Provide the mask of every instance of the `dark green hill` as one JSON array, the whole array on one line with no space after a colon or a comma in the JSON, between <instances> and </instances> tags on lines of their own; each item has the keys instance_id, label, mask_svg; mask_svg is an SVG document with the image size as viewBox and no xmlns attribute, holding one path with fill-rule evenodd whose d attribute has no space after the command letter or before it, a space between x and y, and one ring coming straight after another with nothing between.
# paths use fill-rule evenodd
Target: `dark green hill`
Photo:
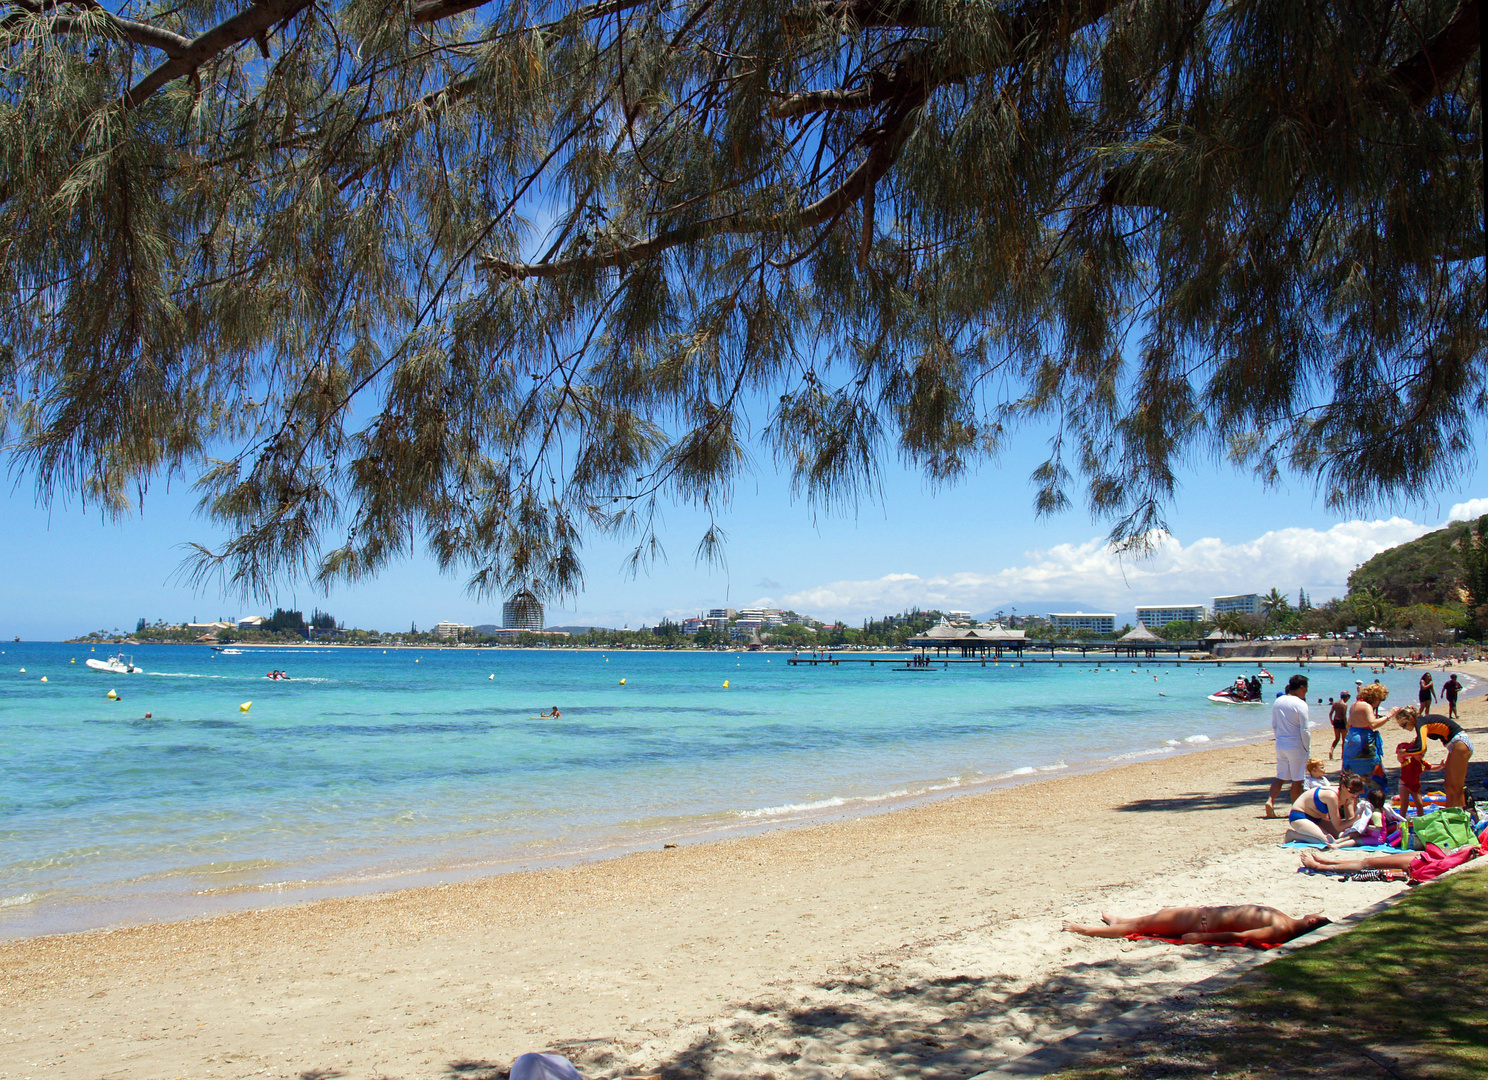
<instances>
[{"instance_id":1,"label":"dark green hill","mask_svg":"<svg viewBox=\"0 0 1488 1080\"><path fill-rule=\"evenodd\" d=\"M1466 574L1461 554L1471 526L1469 522L1454 522L1446 527L1375 555L1350 574L1348 581L1350 591L1367 588L1375 588L1392 603L1403 606L1417 604L1460 607L1466 603Z\"/></svg>"}]
</instances>

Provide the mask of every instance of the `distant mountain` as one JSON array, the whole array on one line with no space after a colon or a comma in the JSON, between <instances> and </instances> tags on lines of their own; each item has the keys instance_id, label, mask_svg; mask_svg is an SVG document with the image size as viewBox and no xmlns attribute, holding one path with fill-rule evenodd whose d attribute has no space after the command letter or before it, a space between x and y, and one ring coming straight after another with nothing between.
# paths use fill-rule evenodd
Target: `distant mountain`
<instances>
[{"instance_id":1,"label":"distant mountain","mask_svg":"<svg viewBox=\"0 0 1488 1080\"><path fill-rule=\"evenodd\" d=\"M1441 606L1459 606L1466 602L1466 576L1461 554L1471 523L1455 521L1444 528L1379 553L1362 564L1349 575L1349 590L1375 588L1393 603L1404 606L1423 603Z\"/></svg>"}]
</instances>

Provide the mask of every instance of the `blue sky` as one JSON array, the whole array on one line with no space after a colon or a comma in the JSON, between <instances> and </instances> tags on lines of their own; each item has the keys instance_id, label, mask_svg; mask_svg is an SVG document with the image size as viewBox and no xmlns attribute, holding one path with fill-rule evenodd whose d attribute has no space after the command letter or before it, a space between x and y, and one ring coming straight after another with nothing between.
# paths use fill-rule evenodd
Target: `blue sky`
<instances>
[{"instance_id":1,"label":"blue sky","mask_svg":"<svg viewBox=\"0 0 1488 1080\"><path fill-rule=\"evenodd\" d=\"M586 590L563 609L549 608L547 622L636 626L718 605L744 606L765 600L816 616L856 622L915 604L981 612L1013 606L1025 613L1078 602L1088 609L1130 613L1138 603L1201 601L1226 592L1306 588L1316 600L1342 592L1348 571L1369 555L1440 525L1453 513L1488 513L1488 470L1481 465L1456 488L1414 505L1382 504L1357 519L1330 513L1307 484L1294 481L1272 491L1225 465L1189 468L1169 517L1173 538L1152 559L1116 558L1100 543L1105 529L1078 509L1041 522L1034 517L1027 475L1042 457L1036 440L947 490L930 492L918 476L896 468L884 475L884 498L848 517L814 517L763 453L720 521L729 535L726 568L697 566L692 555L707 520L687 508L668 509L661 534L669 558L635 580L625 574L622 544L592 542L585 548ZM139 514L113 525L73 505L39 509L26 482L8 491L0 524L8 571L0 582L0 636L52 640L94 629L132 628L137 618L176 620L252 614L275 606L193 589L177 574L190 540L212 544L215 530L193 515L194 497L181 485L151 489ZM323 595L312 587L286 588L274 599L285 606L327 609L350 625L393 630L440 621L499 622L499 604L466 596L461 579L443 576L422 556L395 567L375 581Z\"/></svg>"}]
</instances>

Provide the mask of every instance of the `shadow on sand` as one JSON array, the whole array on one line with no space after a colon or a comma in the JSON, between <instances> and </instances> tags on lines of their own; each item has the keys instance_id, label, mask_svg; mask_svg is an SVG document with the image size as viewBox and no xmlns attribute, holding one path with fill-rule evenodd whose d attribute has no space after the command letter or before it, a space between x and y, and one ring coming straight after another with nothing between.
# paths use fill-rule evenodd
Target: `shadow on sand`
<instances>
[{"instance_id":1,"label":"shadow on sand","mask_svg":"<svg viewBox=\"0 0 1488 1080\"><path fill-rule=\"evenodd\" d=\"M1009 976L905 980L888 973L825 981L791 991L794 1000L756 1001L738 1006L732 1017L653 1057L639 1056L610 1040L558 1041L539 1049L569 1057L586 1077L640 1076L662 1080L699 1080L716 1076L772 1078L778 1080L871 1072L914 1080L948 1080L968 1076L1115 1015L1186 982L1183 954L1171 948L1141 947L1116 959L1073 965L1029 986ZM443 1071L447 1080L505 1080L510 1064L493 1058L450 1062Z\"/></svg>"}]
</instances>

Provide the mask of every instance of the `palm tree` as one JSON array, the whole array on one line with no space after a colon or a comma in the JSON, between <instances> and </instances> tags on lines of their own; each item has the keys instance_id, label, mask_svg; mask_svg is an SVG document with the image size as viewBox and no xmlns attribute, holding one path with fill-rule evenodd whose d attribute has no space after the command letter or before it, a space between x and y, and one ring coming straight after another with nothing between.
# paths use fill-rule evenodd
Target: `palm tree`
<instances>
[{"instance_id":1,"label":"palm tree","mask_svg":"<svg viewBox=\"0 0 1488 1080\"><path fill-rule=\"evenodd\" d=\"M1353 590L1348 597L1348 603L1353 609L1363 627L1382 626L1385 622L1391 605L1382 592L1376 587L1368 586Z\"/></svg>"},{"instance_id":2,"label":"palm tree","mask_svg":"<svg viewBox=\"0 0 1488 1080\"><path fill-rule=\"evenodd\" d=\"M1286 597L1273 587L1267 595L1262 598L1260 605L1265 618L1268 623L1278 619L1289 611L1290 607Z\"/></svg>"},{"instance_id":3,"label":"palm tree","mask_svg":"<svg viewBox=\"0 0 1488 1080\"><path fill-rule=\"evenodd\" d=\"M1237 612L1222 612L1214 617L1215 628L1227 634L1242 635L1245 629L1242 618Z\"/></svg>"}]
</instances>

